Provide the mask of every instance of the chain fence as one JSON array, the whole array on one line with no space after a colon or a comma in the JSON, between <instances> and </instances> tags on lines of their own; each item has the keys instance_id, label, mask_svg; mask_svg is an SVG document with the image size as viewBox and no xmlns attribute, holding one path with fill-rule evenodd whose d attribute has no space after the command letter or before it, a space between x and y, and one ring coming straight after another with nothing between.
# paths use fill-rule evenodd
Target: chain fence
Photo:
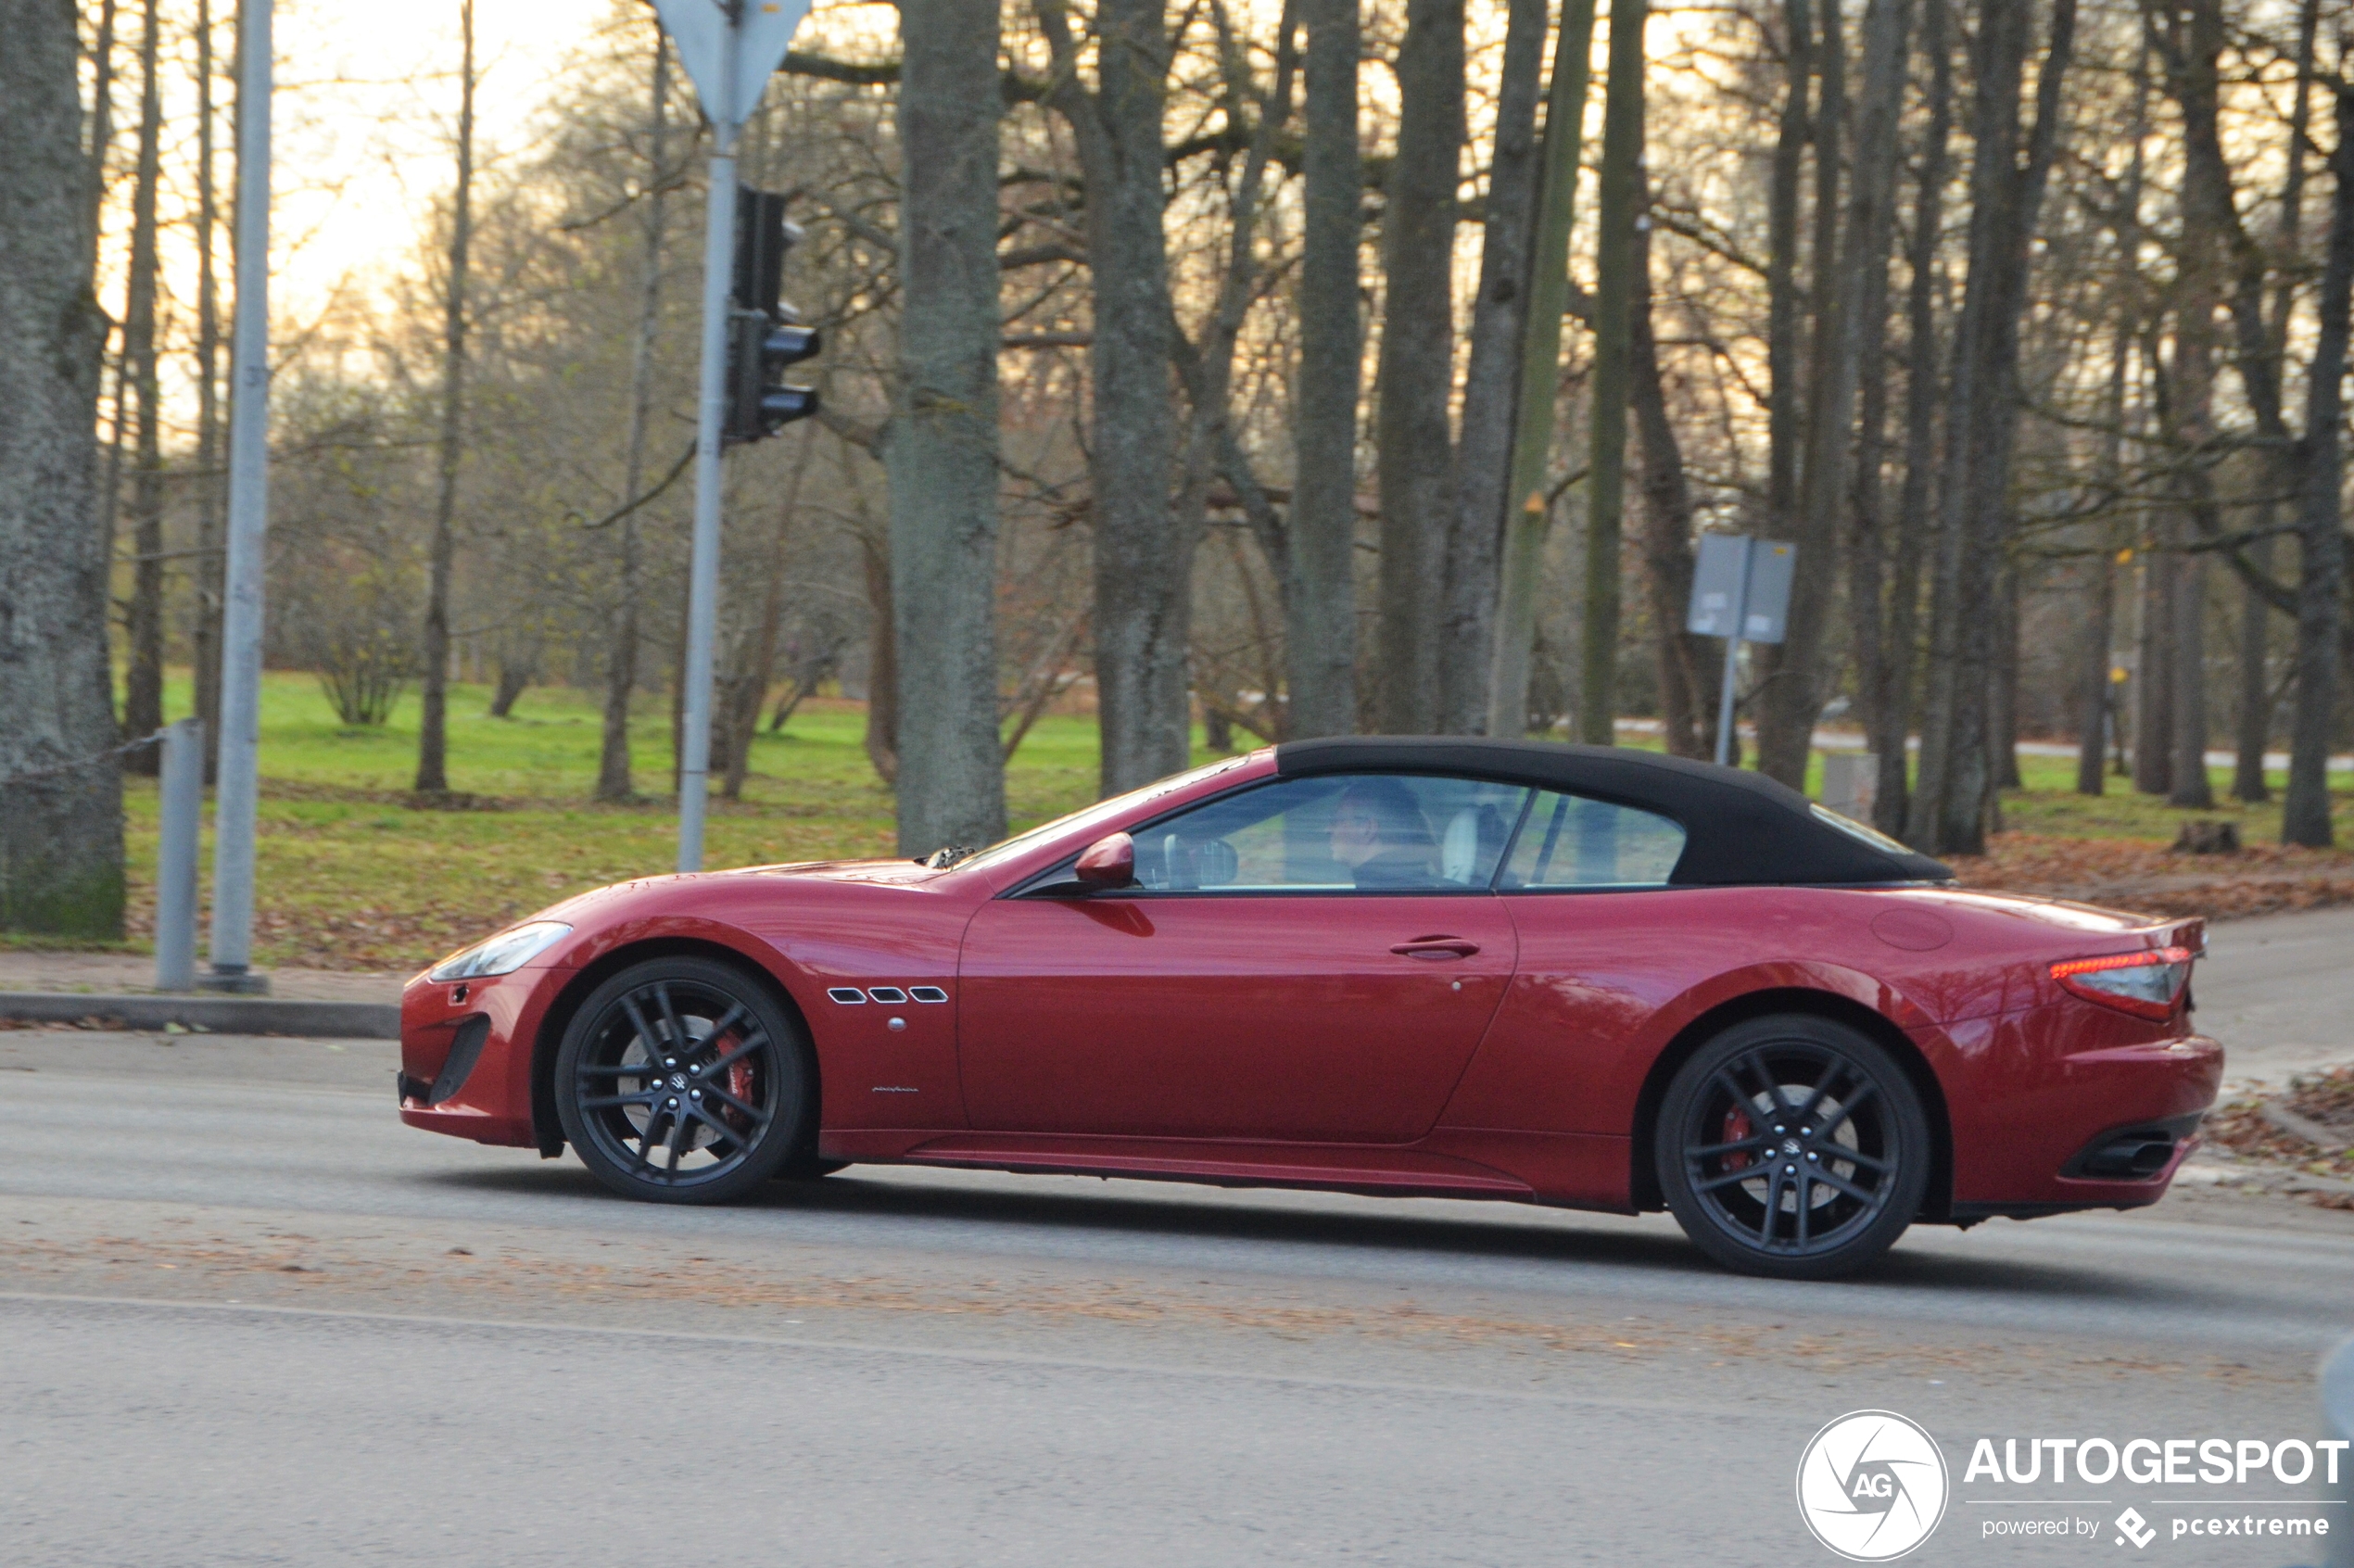
<instances>
[{"instance_id":1,"label":"chain fence","mask_svg":"<svg viewBox=\"0 0 2354 1568\"><path fill-rule=\"evenodd\" d=\"M61 776L98 765L111 759L118 759L146 747L159 744L165 738L164 730L158 731L108 750L43 768L25 771L0 777L0 788Z\"/></svg>"}]
</instances>

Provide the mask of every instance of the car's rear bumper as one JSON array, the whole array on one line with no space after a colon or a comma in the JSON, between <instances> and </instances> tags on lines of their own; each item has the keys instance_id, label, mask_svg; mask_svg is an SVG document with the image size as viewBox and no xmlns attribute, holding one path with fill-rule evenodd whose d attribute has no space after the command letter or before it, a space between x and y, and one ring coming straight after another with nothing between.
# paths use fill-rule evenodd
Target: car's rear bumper
<instances>
[{"instance_id":1,"label":"car's rear bumper","mask_svg":"<svg viewBox=\"0 0 2354 1568\"><path fill-rule=\"evenodd\" d=\"M2025 1036L1998 1024L1986 1056L1994 1072L1948 1096L1955 1144L1951 1215L1958 1220L2145 1206L2162 1197L2183 1160L2198 1144L2197 1120L2215 1102L2223 1067L2223 1048L2212 1039L2195 1035L2050 1056L2022 1063L2012 1048L2030 1044Z\"/></svg>"}]
</instances>

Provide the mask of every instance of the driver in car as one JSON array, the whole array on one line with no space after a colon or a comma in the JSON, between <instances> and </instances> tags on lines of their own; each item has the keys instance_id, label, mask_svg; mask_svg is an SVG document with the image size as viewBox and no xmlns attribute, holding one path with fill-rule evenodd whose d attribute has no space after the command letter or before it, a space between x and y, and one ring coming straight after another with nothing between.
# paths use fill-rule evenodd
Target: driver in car
<instances>
[{"instance_id":1,"label":"driver in car","mask_svg":"<svg viewBox=\"0 0 2354 1568\"><path fill-rule=\"evenodd\" d=\"M1398 779L1376 777L1353 783L1341 795L1330 830L1332 858L1349 869L1359 890L1424 889L1435 884L1436 839L1411 791Z\"/></svg>"}]
</instances>

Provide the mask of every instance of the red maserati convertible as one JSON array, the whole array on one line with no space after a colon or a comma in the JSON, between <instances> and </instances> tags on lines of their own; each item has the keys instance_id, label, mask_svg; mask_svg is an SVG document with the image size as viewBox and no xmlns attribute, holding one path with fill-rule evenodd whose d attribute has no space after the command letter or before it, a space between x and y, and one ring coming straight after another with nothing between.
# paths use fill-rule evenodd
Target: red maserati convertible
<instances>
[{"instance_id":1,"label":"red maserati convertible","mask_svg":"<svg viewBox=\"0 0 2354 1568\"><path fill-rule=\"evenodd\" d=\"M875 1161L1522 1201L1626 1213L1666 1207L1702 1252L1734 1270L1806 1279L1848 1273L1881 1255L1908 1226L2153 1204L2165 1191L2219 1085L2221 1048L2191 1030L2189 980L2203 924L1955 889L1946 868L1762 777L1633 751L1501 741L1365 738L1288 743L1176 776L973 853L646 878L572 898L445 960L405 988L399 1112L409 1125L557 1157L568 1143L608 1188L655 1202L727 1202L767 1182Z\"/></svg>"}]
</instances>

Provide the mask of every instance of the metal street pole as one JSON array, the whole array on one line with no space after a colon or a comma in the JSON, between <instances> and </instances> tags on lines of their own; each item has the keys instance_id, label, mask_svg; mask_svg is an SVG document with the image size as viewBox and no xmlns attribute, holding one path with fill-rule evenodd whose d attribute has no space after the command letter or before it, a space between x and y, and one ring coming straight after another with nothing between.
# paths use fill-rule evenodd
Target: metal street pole
<instances>
[{"instance_id":1,"label":"metal street pole","mask_svg":"<svg viewBox=\"0 0 2354 1568\"><path fill-rule=\"evenodd\" d=\"M695 84L712 131L699 389L695 508L690 577L689 624L682 695L677 868L684 873L702 869L707 787L721 524L722 437L737 197L735 145L746 110L757 106L766 80L781 61L795 30L809 9L810 0L652 0L662 24L676 44L680 63Z\"/></svg>"},{"instance_id":2,"label":"metal street pole","mask_svg":"<svg viewBox=\"0 0 2354 1568\"><path fill-rule=\"evenodd\" d=\"M184 992L195 988L199 842L203 780L204 727L202 721L189 717L164 728L159 772L159 820L155 932L156 987L158 992Z\"/></svg>"},{"instance_id":3,"label":"metal street pole","mask_svg":"<svg viewBox=\"0 0 2354 1568\"><path fill-rule=\"evenodd\" d=\"M1734 729L1734 710L1737 689L1737 656L1747 617L1750 587L1756 540L1750 536L1740 539L1740 567L1733 602L1730 627L1726 642L1715 761L1719 766L1729 765Z\"/></svg>"},{"instance_id":4,"label":"metal street pole","mask_svg":"<svg viewBox=\"0 0 2354 1568\"><path fill-rule=\"evenodd\" d=\"M723 32L715 91L707 87L704 107L713 128L714 150L709 164L696 457L696 488L690 583L689 633L683 677L677 871L693 872L702 868L721 524L722 433L737 184L735 142L740 121L732 103L740 26L732 12Z\"/></svg>"},{"instance_id":5,"label":"metal street pole","mask_svg":"<svg viewBox=\"0 0 2354 1568\"><path fill-rule=\"evenodd\" d=\"M267 515L269 380L267 294L271 155L272 0L241 0L238 15L240 75L237 111L235 220L235 304L232 348L232 409L215 829L215 883L210 931L210 973L198 980L204 988L239 992L266 992L267 980L250 971L258 774L259 713Z\"/></svg>"}]
</instances>

